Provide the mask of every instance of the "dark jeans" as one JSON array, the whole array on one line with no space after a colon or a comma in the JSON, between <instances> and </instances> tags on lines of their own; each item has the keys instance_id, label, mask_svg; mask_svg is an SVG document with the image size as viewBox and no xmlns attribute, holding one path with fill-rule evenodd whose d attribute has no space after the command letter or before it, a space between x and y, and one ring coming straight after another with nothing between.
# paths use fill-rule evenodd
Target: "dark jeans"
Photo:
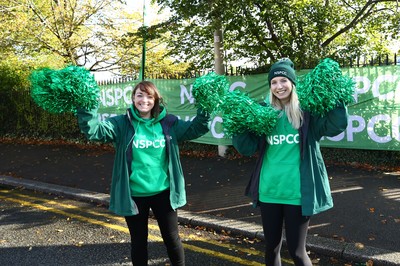
<instances>
[{"instance_id":1,"label":"dark jeans","mask_svg":"<svg viewBox=\"0 0 400 266\"><path fill-rule=\"evenodd\" d=\"M281 266L281 261L280 252L282 241L283 222L284 222L288 249L291 256L296 266L301 265L312 266L311 261L306 252L306 239L309 222L309 217L302 216L301 210L301 206L264 203L260 202L260 206L264 235L266 244L265 261L267 266Z\"/></svg>"},{"instance_id":2,"label":"dark jeans","mask_svg":"<svg viewBox=\"0 0 400 266\"><path fill-rule=\"evenodd\" d=\"M131 240L131 251L132 263L136 266L148 265L148 226L149 210L151 208L159 226L164 243L167 249L167 252L172 265L176 266L185 264L183 247L179 236L178 227L178 221L177 212L171 208L169 196L170 194L169 189L159 194L148 197L133 197L134 200L139 210L139 214L125 217L130 232Z\"/></svg>"}]
</instances>

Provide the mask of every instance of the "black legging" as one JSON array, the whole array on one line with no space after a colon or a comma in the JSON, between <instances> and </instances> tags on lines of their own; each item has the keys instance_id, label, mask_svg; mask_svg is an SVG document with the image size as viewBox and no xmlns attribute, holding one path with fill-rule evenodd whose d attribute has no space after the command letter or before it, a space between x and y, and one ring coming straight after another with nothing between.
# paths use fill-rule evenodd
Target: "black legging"
<instances>
[{"instance_id":1,"label":"black legging","mask_svg":"<svg viewBox=\"0 0 400 266\"><path fill-rule=\"evenodd\" d=\"M283 222L284 220L287 244L289 252L296 265L301 265L312 266L312 263L306 252L306 240L309 222L309 217L302 216L301 210L301 206L264 203L260 202L260 207L263 226L263 230L266 244L265 259L266 266L280 266L281 262L280 251L282 243L282 238Z\"/></svg>"},{"instance_id":2,"label":"black legging","mask_svg":"<svg viewBox=\"0 0 400 266\"><path fill-rule=\"evenodd\" d=\"M169 190L156 195L148 197L133 197L133 199L137 205L140 213L137 215L125 217L130 232L131 240L131 254L133 266L148 266L148 227L149 209L151 208L159 226L164 243L166 247L169 258L173 266L181 266L185 264L183 247L179 236L177 212L170 207Z\"/></svg>"}]
</instances>

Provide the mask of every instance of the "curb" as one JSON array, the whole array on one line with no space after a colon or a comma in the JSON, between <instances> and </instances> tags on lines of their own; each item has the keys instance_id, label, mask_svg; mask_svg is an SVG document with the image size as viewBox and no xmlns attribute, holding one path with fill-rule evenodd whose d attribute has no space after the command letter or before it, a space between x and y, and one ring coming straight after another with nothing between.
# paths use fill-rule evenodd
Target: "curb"
<instances>
[{"instance_id":1,"label":"curb","mask_svg":"<svg viewBox=\"0 0 400 266\"><path fill-rule=\"evenodd\" d=\"M357 262L365 262L371 260L375 266L381 265L390 266L400 265L400 252L391 251L368 246L359 246L355 243L342 242L319 236L307 235L307 249L319 254ZM264 236L262 226L257 224L244 222L232 219L202 214L197 214L189 211L179 210L178 215L178 221L183 224L194 226L201 226L218 231L224 231L237 235L264 240ZM110 197L108 194L93 192L77 188L73 188L36 181L8 176L0 175L0 184L15 187L22 187L26 189L50 193L88 202L91 202L108 206Z\"/></svg>"}]
</instances>

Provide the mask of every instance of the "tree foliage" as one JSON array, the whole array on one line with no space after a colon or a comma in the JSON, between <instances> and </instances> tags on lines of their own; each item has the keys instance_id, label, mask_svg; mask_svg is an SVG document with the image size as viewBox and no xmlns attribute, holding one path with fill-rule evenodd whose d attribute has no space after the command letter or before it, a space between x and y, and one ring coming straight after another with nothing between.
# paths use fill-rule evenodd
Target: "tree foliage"
<instances>
[{"instance_id":1,"label":"tree foliage","mask_svg":"<svg viewBox=\"0 0 400 266\"><path fill-rule=\"evenodd\" d=\"M71 64L85 67L91 71L109 71L117 75L134 75L138 73L141 65L142 49L144 33L148 36L146 72L154 72L156 68L160 72L183 72L188 67L184 63L176 64L166 56L167 48L158 39L161 33L157 31L156 35L141 26L143 18L139 11L128 10L123 0L89 0L85 1L77 0L0 0L0 12L2 16L0 20L0 53L4 59L9 56L24 61L29 60L44 61L51 67L59 67ZM53 61L45 60L51 57ZM43 66L43 63L36 66Z\"/></svg>"},{"instance_id":2,"label":"tree foliage","mask_svg":"<svg viewBox=\"0 0 400 266\"><path fill-rule=\"evenodd\" d=\"M140 68L143 41L146 41L147 54L146 61L146 72L183 72L190 64L190 69L198 70L214 67L214 45L213 34L216 29L222 29L224 34L225 64L245 59L257 66L267 65L281 57L291 57L299 68L313 67L321 58L330 57L335 59L354 58L359 55L369 53L383 54L387 52L388 41L398 39L400 30L400 14L397 0L294 0L286 1L272 0L268 1L254 0L152 0L162 7L171 11L172 16L166 21L155 21L152 26L142 28L142 14L127 11L121 0L0 0L0 61L10 58L54 66L73 64L86 67L92 71L110 70L122 75L136 75Z\"/></svg>"},{"instance_id":3,"label":"tree foliage","mask_svg":"<svg viewBox=\"0 0 400 266\"><path fill-rule=\"evenodd\" d=\"M186 72L188 65L186 62L176 62L170 57L167 55L171 52L170 49L163 40L164 39L169 38L169 33L165 30L159 30L164 22L159 19L153 19L153 24L157 25L157 30L154 30L154 27L143 26L142 23L126 28L120 40L119 45L116 49L118 56L122 56L125 54L137 55L138 60L127 60L119 63L120 69L120 74L123 76L138 76L141 65L143 47L143 43L145 43L146 54L145 71L145 76L147 77L159 74L164 74L171 75L175 73L181 73Z\"/></svg>"},{"instance_id":4,"label":"tree foliage","mask_svg":"<svg viewBox=\"0 0 400 266\"><path fill-rule=\"evenodd\" d=\"M400 28L399 12L400 8L398 1L394 0L294 0L288 1L272 0L268 1L254 0L178 0L156 0L161 7L172 9L173 17L168 27L174 37L168 40L170 46L174 47L174 54L179 55L197 67L212 67L213 47L213 33L220 22L224 33L224 46L226 53L226 63L245 58L257 66L268 64L282 57L291 57L296 63L297 67L302 68L312 67L322 58L327 57L338 58L349 58L370 52L381 53L387 52L386 40L397 39Z\"/></svg>"},{"instance_id":5,"label":"tree foliage","mask_svg":"<svg viewBox=\"0 0 400 266\"><path fill-rule=\"evenodd\" d=\"M1 46L27 57L36 53L41 54L50 53L55 55L66 64L85 66L90 70L95 71L113 68L121 61L132 59L132 55L116 56L115 50L121 37L125 33L120 30L124 28L122 24L131 22L122 19L119 15L122 11L121 0L90 0L86 1L74 0L0 0L0 6L4 19L0 22Z\"/></svg>"}]
</instances>

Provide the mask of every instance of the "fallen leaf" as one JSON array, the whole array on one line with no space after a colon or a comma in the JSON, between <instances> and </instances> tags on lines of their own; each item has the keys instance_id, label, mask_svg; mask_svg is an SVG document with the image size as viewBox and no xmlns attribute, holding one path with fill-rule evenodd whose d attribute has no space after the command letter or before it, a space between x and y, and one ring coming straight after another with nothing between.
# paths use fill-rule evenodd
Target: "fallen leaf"
<instances>
[{"instance_id":1,"label":"fallen leaf","mask_svg":"<svg viewBox=\"0 0 400 266\"><path fill-rule=\"evenodd\" d=\"M355 247L359 249L364 249L365 246L363 246L365 245L359 242L357 242L356 244L355 242Z\"/></svg>"},{"instance_id":2,"label":"fallen leaf","mask_svg":"<svg viewBox=\"0 0 400 266\"><path fill-rule=\"evenodd\" d=\"M337 264L338 263L338 259L331 257L330 260L333 264ZM348 265L344 264L346 265L344 266L350 266Z\"/></svg>"},{"instance_id":3,"label":"fallen leaf","mask_svg":"<svg viewBox=\"0 0 400 266\"><path fill-rule=\"evenodd\" d=\"M318 264L320 262L320 258L315 258L313 259L312 260L313 265L314 264Z\"/></svg>"}]
</instances>

